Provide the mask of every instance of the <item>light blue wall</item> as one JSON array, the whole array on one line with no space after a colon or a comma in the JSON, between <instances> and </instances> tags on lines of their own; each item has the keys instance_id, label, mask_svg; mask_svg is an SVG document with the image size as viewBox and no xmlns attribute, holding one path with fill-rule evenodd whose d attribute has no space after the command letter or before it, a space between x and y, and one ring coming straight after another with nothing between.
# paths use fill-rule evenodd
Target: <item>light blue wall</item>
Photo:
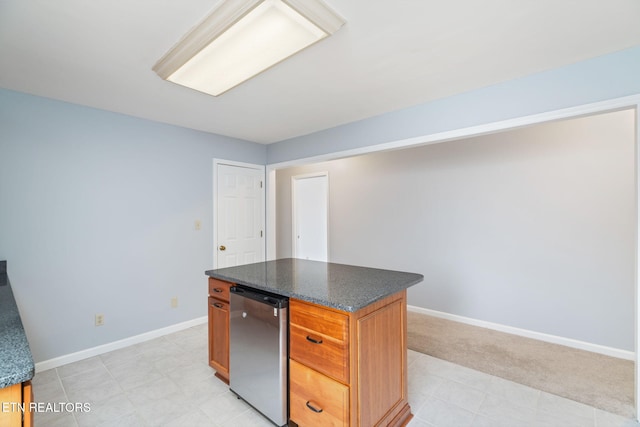
<instances>
[{"instance_id":1,"label":"light blue wall","mask_svg":"<svg viewBox=\"0 0 640 427\"><path fill-rule=\"evenodd\" d=\"M266 161L266 146L0 89L0 259L7 259L9 275L36 363L42 361L206 315L206 279L203 271L212 267L212 158L218 158L260 164ZM105 314L105 326L94 327L95 313ZM178 309L170 309L170 299L175 296L180 300ZM202 221L202 231L193 230L196 218Z\"/></svg>"},{"instance_id":2,"label":"light blue wall","mask_svg":"<svg viewBox=\"0 0 640 427\"><path fill-rule=\"evenodd\" d=\"M632 48L559 68L401 110L273 144L268 147L268 163L272 164L426 135L541 113L640 93L640 45Z\"/></svg>"},{"instance_id":3,"label":"light blue wall","mask_svg":"<svg viewBox=\"0 0 640 427\"><path fill-rule=\"evenodd\" d=\"M640 46L627 50L308 135L265 146L0 89L0 259L7 259L10 277L36 361L41 361L206 315L204 270L211 267L212 229L212 157L261 164L271 164L451 130L640 93ZM105 325L99 328L92 325L95 313L105 314ZM179 309L169 308L172 296L179 297ZM195 219L202 220L202 230L197 232L192 228Z\"/></svg>"}]
</instances>

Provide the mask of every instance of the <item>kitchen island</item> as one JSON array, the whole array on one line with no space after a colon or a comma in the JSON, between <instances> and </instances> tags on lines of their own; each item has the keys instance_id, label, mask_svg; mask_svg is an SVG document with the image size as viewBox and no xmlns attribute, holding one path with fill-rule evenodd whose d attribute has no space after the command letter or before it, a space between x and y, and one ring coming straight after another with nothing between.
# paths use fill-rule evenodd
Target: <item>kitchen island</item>
<instances>
[{"instance_id":1,"label":"kitchen island","mask_svg":"<svg viewBox=\"0 0 640 427\"><path fill-rule=\"evenodd\" d=\"M272 261L207 271L209 277L210 351L211 366L217 370L220 378L227 381L234 373L228 371L228 316L228 288L237 284L289 298L289 416L291 425L308 426L342 426L361 427L406 425L412 416L407 398L406 293L407 288L422 281L424 277L419 274L296 259L283 259Z\"/></svg>"},{"instance_id":2,"label":"kitchen island","mask_svg":"<svg viewBox=\"0 0 640 427\"><path fill-rule=\"evenodd\" d=\"M33 420L30 405L32 398L31 380L34 375L34 364L16 303L6 271L6 261L0 261L0 397L0 426L32 426Z\"/></svg>"}]
</instances>

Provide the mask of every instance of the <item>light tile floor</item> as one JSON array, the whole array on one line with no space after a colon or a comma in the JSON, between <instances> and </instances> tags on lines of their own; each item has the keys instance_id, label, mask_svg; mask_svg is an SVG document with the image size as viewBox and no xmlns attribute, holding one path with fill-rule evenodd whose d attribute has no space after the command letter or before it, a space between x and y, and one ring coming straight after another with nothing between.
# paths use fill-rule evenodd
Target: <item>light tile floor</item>
<instances>
[{"instance_id":1,"label":"light tile floor","mask_svg":"<svg viewBox=\"0 0 640 427\"><path fill-rule=\"evenodd\" d=\"M177 426L182 427L274 427L245 403L234 396L223 383L216 378L207 363L207 326L201 325L174 334L39 373L33 378L35 401L39 403L56 403L46 411L35 413L35 427ZM601 427L640 426L634 421L575 402L409 350L409 399L414 417L408 427L503 427L551 427ZM64 406L61 402L90 403L90 412L68 411L73 405Z\"/></svg>"}]
</instances>

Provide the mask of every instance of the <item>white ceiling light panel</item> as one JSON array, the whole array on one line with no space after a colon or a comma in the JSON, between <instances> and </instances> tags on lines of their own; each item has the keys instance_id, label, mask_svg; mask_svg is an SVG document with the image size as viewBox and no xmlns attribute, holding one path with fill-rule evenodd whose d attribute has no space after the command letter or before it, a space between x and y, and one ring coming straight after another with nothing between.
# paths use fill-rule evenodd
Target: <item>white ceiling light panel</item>
<instances>
[{"instance_id":1,"label":"white ceiling light panel","mask_svg":"<svg viewBox=\"0 0 640 427\"><path fill-rule=\"evenodd\" d=\"M204 21L190 32L160 60L153 68L160 77L175 83L215 96L223 93L298 52L335 32L344 24L344 20L319 0L264 0L260 1L230 0L220 4Z\"/></svg>"}]
</instances>

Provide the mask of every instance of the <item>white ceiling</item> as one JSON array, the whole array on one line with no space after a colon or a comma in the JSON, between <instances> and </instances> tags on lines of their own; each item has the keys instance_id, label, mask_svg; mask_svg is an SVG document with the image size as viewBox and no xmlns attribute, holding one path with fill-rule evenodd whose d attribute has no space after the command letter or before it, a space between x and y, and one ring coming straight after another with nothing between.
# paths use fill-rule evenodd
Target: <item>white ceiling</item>
<instances>
[{"instance_id":1,"label":"white ceiling","mask_svg":"<svg viewBox=\"0 0 640 427\"><path fill-rule=\"evenodd\" d=\"M275 142L575 62L640 44L640 0L326 0L348 22L336 34L217 98L202 94L162 80L150 68L178 39L205 16L219 0L0 0L0 87L261 143Z\"/></svg>"}]
</instances>

